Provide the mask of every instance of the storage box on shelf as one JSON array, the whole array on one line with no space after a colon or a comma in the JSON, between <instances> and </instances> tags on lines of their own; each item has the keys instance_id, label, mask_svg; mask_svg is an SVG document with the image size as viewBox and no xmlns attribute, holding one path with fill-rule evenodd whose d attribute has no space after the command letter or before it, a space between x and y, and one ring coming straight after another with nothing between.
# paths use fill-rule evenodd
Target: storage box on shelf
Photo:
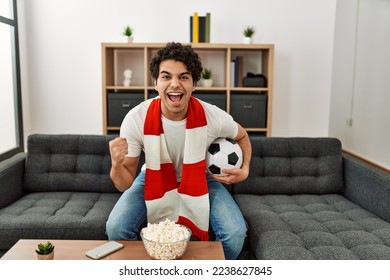
<instances>
[{"instance_id":1,"label":"storage box on shelf","mask_svg":"<svg viewBox=\"0 0 390 280\"><path fill-rule=\"evenodd\" d=\"M212 69L212 76L213 82L212 86L203 86L199 83L194 94L198 98L215 105L228 112L249 132L261 135L270 136L272 132L273 71L274 49L274 44L220 44L198 43L191 45L201 58L204 68ZM166 43L135 43L131 44L121 43L102 43L102 67L103 127L103 134L118 134L122 119L129 110L144 100L158 95L154 88L154 82L149 72L149 63L158 50L164 47ZM247 74L256 75L262 74L266 81L258 87L247 87L243 81ZM131 81L129 85L124 86L124 73L126 69L131 69Z\"/></svg>"},{"instance_id":2,"label":"storage box on shelf","mask_svg":"<svg viewBox=\"0 0 390 280\"><path fill-rule=\"evenodd\" d=\"M139 91L137 92L108 92L108 109L107 107L108 113L108 127L117 127L121 125L123 119L129 110L133 108L144 100L144 93Z\"/></svg>"},{"instance_id":3,"label":"storage box on shelf","mask_svg":"<svg viewBox=\"0 0 390 280\"><path fill-rule=\"evenodd\" d=\"M226 104L226 95L224 91L202 91L196 90L193 94L193 96L198 98L202 100L211 104L215 105L223 110L227 111Z\"/></svg>"}]
</instances>

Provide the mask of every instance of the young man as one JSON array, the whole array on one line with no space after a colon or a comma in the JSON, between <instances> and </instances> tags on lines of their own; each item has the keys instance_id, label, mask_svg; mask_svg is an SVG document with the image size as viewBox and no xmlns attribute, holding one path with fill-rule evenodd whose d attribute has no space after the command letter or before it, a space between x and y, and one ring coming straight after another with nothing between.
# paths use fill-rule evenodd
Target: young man
<instances>
[{"instance_id":1,"label":"young man","mask_svg":"<svg viewBox=\"0 0 390 280\"><path fill-rule=\"evenodd\" d=\"M200 59L190 46L177 43L169 43L151 60L150 71L155 81L155 88L160 96L145 101L130 111L123 120L119 137L110 142L110 150L112 161L111 177L115 185L123 194L114 207L107 222L107 233L110 240L137 240L140 227L147 222L156 223L167 218L190 228L193 234L201 240L207 240L209 235L208 229L210 224L217 240L222 242L226 259L235 259L241 251L246 234L246 228L243 216L231 196L222 183L230 184L243 181L248 177L251 154L251 145L247 132L228 114L217 107L192 97L192 93L201 77L202 67ZM243 163L240 169L223 171L227 176L219 177L206 173L205 155L208 147L217 137L231 138L237 141L243 152ZM141 151L145 152L146 169L137 175L136 173Z\"/></svg>"}]
</instances>

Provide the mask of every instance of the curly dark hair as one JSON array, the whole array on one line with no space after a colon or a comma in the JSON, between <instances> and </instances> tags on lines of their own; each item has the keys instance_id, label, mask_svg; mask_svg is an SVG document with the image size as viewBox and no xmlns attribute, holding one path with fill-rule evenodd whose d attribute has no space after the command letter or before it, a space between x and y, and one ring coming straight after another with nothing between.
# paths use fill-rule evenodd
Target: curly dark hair
<instances>
[{"instance_id":1,"label":"curly dark hair","mask_svg":"<svg viewBox=\"0 0 390 280\"><path fill-rule=\"evenodd\" d=\"M203 69L202 65L201 60L198 54L193 50L191 45L184 45L180 43L170 42L164 48L160 49L157 53L152 59L150 65L150 72L153 77L156 81L159 74L159 67L161 62L165 60L171 59L182 62L186 65L187 69L190 73L195 83L200 80Z\"/></svg>"}]
</instances>

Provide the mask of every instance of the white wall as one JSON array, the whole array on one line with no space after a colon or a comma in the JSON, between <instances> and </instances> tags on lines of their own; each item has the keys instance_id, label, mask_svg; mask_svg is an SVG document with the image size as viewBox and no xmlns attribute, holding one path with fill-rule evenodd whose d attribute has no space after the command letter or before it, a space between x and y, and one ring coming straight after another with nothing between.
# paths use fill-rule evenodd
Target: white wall
<instances>
[{"instance_id":1,"label":"white wall","mask_svg":"<svg viewBox=\"0 0 390 280\"><path fill-rule=\"evenodd\" d=\"M257 30L254 43L275 43L275 83L273 115L273 136L328 136L328 130L334 29L336 0L248 0L236 1L214 0L181 1L169 0L164 1L106 0L95 1L89 0L18 0L20 14L24 16L20 18L21 41L22 83L24 105L25 132L26 136L32 133L85 133L102 134L101 67L101 42L118 42L124 25L129 24L135 29L135 42L146 42L189 41L189 17L195 10L201 14L211 11L211 43L241 43L241 32L246 25L253 25Z\"/></svg>"},{"instance_id":2,"label":"white wall","mask_svg":"<svg viewBox=\"0 0 390 280\"><path fill-rule=\"evenodd\" d=\"M342 142L345 149L376 163L390 169L390 113L389 107L390 103L390 81L389 77L390 69L390 0L345 0L338 1L337 10L333 72L329 135L338 137ZM348 123L349 118L353 123Z\"/></svg>"}]
</instances>

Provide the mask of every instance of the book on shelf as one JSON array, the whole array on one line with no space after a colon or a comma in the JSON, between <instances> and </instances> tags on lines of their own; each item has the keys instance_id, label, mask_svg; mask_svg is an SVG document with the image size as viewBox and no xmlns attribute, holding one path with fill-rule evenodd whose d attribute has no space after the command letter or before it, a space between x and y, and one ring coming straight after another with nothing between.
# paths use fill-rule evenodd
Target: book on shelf
<instances>
[{"instance_id":1,"label":"book on shelf","mask_svg":"<svg viewBox=\"0 0 390 280\"><path fill-rule=\"evenodd\" d=\"M206 36L206 42L209 43L210 43L210 36L211 32L210 34L211 20L211 15L210 13L206 13L206 32L205 30Z\"/></svg>"},{"instance_id":2,"label":"book on shelf","mask_svg":"<svg viewBox=\"0 0 390 280\"><path fill-rule=\"evenodd\" d=\"M210 35L211 19L211 15L212 14L208 13L204 16L200 16L197 12L194 12L194 13L190 18L189 26L190 30L190 42L195 43L209 43L210 41Z\"/></svg>"},{"instance_id":3,"label":"book on shelf","mask_svg":"<svg viewBox=\"0 0 390 280\"><path fill-rule=\"evenodd\" d=\"M194 43L198 43L199 41L199 16L197 12L196 11L193 15L192 30L192 42Z\"/></svg>"},{"instance_id":4,"label":"book on shelf","mask_svg":"<svg viewBox=\"0 0 390 280\"><path fill-rule=\"evenodd\" d=\"M193 42L193 16L190 16L189 25L190 28L189 29L190 33L189 31L190 35L189 38L189 42Z\"/></svg>"},{"instance_id":5,"label":"book on shelf","mask_svg":"<svg viewBox=\"0 0 390 280\"><path fill-rule=\"evenodd\" d=\"M237 60L233 59L231 61L231 71L230 82L230 86L233 87L235 86L235 75L236 61Z\"/></svg>"},{"instance_id":6,"label":"book on shelf","mask_svg":"<svg viewBox=\"0 0 390 280\"><path fill-rule=\"evenodd\" d=\"M233 58L231 62L231 86L234 87L242 87L243 85L243 58L242 56L238 56L234 58Z\"/></svg>"},{"instance_id":7,"label":"book on shelf","mask_svg":"<svg viewBox=\"0 0 390 280\"><path fill-rule=\"evenodd\" d=\"M204 16L199 16L199 36L198 41L201 42L206 42L206 17Z\"/></svg>"},{"instance_id":8,"label":"book on shelf","mask_svg":"<svg viewBox=\"0 0 390 280\"><path fill-rule=\"evenodd\" d=\"M242 87L243 85L243 56L238 56L236 57L237 63L237 85L238 87Z\"/></svg>"}]
</instances>

